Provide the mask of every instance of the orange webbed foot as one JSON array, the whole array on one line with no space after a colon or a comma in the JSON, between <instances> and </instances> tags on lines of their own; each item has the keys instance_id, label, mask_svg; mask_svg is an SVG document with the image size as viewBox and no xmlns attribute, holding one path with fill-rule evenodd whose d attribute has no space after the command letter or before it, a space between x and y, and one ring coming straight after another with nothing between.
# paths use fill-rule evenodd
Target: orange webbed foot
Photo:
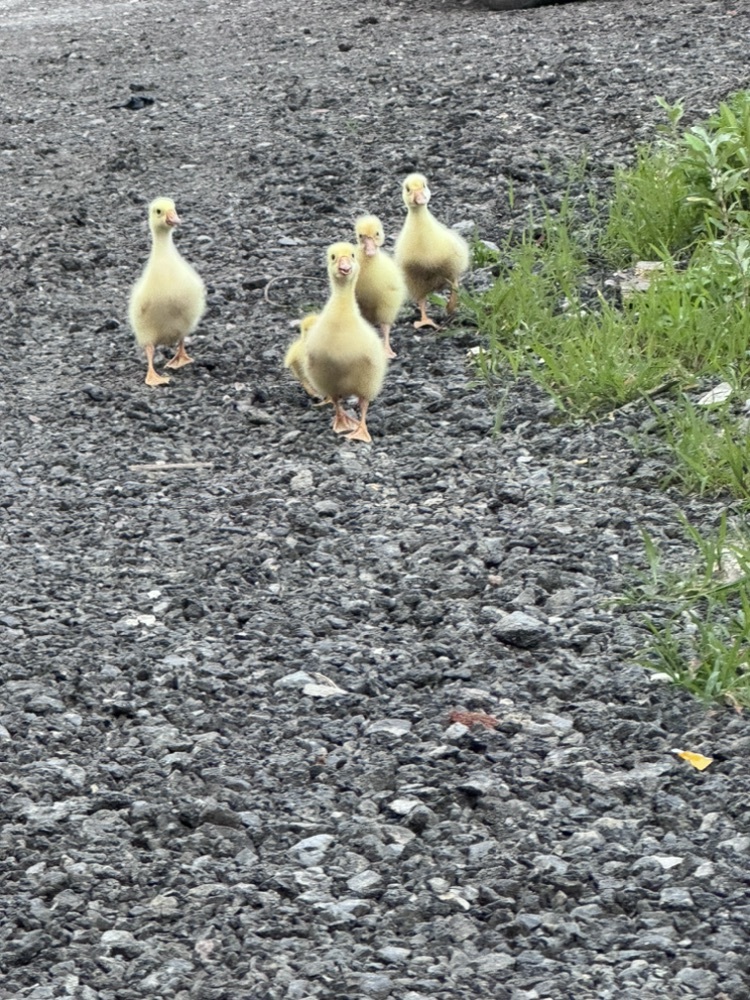
<instances>
[{"instance_id":1,"label":"orange webbed foot","mask_svg":"<svg viewBox=\"0 0 750 1000\"><path fill-rule=\"evenodd\" d=\"M430 327L435 329L439 329L439 325L428 317L426 310L426 299L421 299L417 304L420 310L420 319L414 322L413 325L414 329L421 329L425 327Z\"/></svg>"},{"instance_id":2,"label":"orange webbed foot","mask_svg":"<svg viewBox=\"0 0 750 1000\"><path fill-rule=\"evenodd\" d=\"M177 369L194 362L193 358L187 355L183 347L181 350L178 350L174 357L165 365L166 368Z\"/></svg>"},{"instance_id":3,"label":"orange webbed foot","mask_svg":"<svg viewBox=\"0 0 750 1000\"><path fill-rule=\"evenodd\" d=\"M364 423L359 423L354 430L347 434L345 436L347 440L357 440L370 443L372 439L366 426Z\"/></svg>"},{"instance_id":4,"label":"orange webbed foot","mask_svg":"<svg viewBox=\"0 0 750 1000\"><path fill-rule=\"evenodd\" d=\"M342 407L334 403L336 407L332 427L335 433L342 433L355 430L359 426L358 422L344 411Z\"/></svg>"}]
</instances>

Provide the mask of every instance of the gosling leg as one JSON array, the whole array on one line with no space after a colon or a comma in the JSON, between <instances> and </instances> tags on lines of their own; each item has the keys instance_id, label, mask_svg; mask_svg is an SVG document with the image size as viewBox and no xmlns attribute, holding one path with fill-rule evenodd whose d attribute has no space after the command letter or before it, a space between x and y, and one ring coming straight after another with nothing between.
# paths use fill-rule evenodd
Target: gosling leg
<instances>
[{"instance_id":1,"label":"gosling leg","mask_svg":"<svg viewBox=\"0 0 750 1000\"><path fill-rule=\"evenodd\" d=\"M360 419L353 430L345 436L349 440L359 440L365 442L371 442L371 437L367 428L366 421L366 416L369 404L369 401L361 398L359 399L360 415Z\"/></svg>"},{"instance_id":2,"label":"gosling leg","mask_svg":"<svg viewBox=\"0 0 750 1000\"><path fill-rule=\"evenodd\" d=\"M155 370L153 364L154 346L150 344L144 346L144 349L148 365L145 383L150 386L155 387L168 384L170 380L169 378L158 374Z\"/></svg>"},{"instance_id":3,"label":"gosling leg","mask_svg":"<svg viewBox=\"0 0 750 1000\"><path fill-rule=\"evenodd\" d=\"M398 355L393 350L390 343L390 333L391 325L383 323L380 327L384 342L384 349L386 357L393 358Z\"/></svg>"}]
</instances>

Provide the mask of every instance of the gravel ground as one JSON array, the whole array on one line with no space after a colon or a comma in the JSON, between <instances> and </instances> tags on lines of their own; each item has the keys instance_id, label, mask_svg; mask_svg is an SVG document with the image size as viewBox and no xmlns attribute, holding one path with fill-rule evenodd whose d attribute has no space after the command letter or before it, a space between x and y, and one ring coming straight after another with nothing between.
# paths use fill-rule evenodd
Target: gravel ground
<instances>
[{"instance_id":1,"label":"gravel ground","mask_svg":"<svg viewBox=\"0 0 750 1000\"><path fill-rule=\"evenodd\" d=\"M472 384L465 354L474 336L415 336L407 316L393 334L398 356L371 411L372 446L341 441L280 366L294 319L326 297L322 248L350 233L356 212L377 211L392 241L404 215L399 183L412 168L429 175L437 217L497 243L541 190L554 202L567 184L566 163L587 154L589 182L602 186L661 119L653 95L685 99L689 121L747 82L750 11L741 0L578 3L491 14L478 3L309 1L299 10L279 0L106 0L85 4L0 0L3 118L0 134L0 324L4 345L0 466L2 527L1 864L5 919L0 928L0 998L98 1000L305 1000L311 998L557 1000L748 997L750 900L747 719L723 709L709 711L630 663L644 636L637 620L612 602L642 558L645 527L677 563L686 556L678 515L709 526L722 508L659 491L660 463L636 455L628 441L647 415L631 408L596 427L557 424L549 402L527 383L492 390ZM197 363L153 391L125 320L127 295L149 248L144 205L157 194L173 195L184 222L178 243L206 280L210 307L191 345ZM703 774L668 753L679 745L716 757ZM498 392L504 397L500 433L492 436ZM493 715L496 727L473 722L467 711Z\"/></svg>"}]
</instances>

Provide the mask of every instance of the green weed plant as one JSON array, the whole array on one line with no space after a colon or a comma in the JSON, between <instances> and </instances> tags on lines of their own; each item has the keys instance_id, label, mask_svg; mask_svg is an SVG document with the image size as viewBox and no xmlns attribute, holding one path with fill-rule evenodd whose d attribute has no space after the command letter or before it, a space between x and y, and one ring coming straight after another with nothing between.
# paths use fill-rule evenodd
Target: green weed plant
<instances>
[{"instance_id":1,"label":"green weed plant","mask_svg":"<svg viewBox=\"0 0 750 1000\"><path fill-rule=\"evenodd\" d=\"M542 203L520 231L509 234L496 263L499 275L487 293L463 298L484 342L477 357L478 371L489 379L503 373L536 380L552 396L564 417L595 417L642 399L654 410L661 445L675 459L671 482L688 492L734 496L746 508L750 507L750 161L750 90L733 95L707 120L684 129L684 106L658 99L668 121L652 144L637 151L633 167L616 171L607 212L589 202L585 220L577 212L582 200L567 196L554 209ZM728 531L725 520L716 533L703 535L685 526L697 554L694 568L668 573L653 539L643 536L651 573L634 600L644 615L650 639L638 659L706 701L726 700L739 709L750 705L750 534ZM627 294L619 272L629 272L640 261L657 262L647 286ZM721 381L733 388L728 401L702 406L701 394Z\"/></svg>"},{"instance_id":2,"label":"green weed plant","mask_svg":"<svg viewBox=\"0 0 750 1000\"><path fill-rule=\"evenodd\" d=\"M702 535L685 522L685 531L695 550L693 565L670 571L664 567L658 545L645 533L644 544L649 564L648 577L629 595L628 602L646 611L644 621L651 638L636 658L646 668L666 675L672 681L706 702L722 701L740 709L750 706L750 536L743 530L729 530L725 517L714 534Z\"/></svg>"},{"instance_id":3,"label":"green weed plant","mask_svg":"<svg viewBox=\"0 0 750 1000\"><path fill-rule=\"evenodd\" d=\"M682 130L684 107L659 100L668 121L653 144L638 151L634 167L617 171L606 219L593 233L589 219L578 219L574 199L567 195L555 211L542 204L519 233L511 233L501 249L498 278L486 294L463 297L484 342L477 361L480 373L488 378L503 372L536 379L554 399L562 412L574 417L599 415L671 388L674 392L673 417L684 433L668 435L678 464L685 463L684 484L691 489L699 481L688 473L722 450L725 442L747 439L697 412L681 391L700 383L730 381L741 394L750 381L750 90L731 96L708 121ZM728 488L745 498L746 489L731 468L738 467L736 456L708 464L699 488L705 491ZM613 292L619 269L632 267L641 259L661 264L645 290L619 296Z\"/></svg>"}]
</instances>

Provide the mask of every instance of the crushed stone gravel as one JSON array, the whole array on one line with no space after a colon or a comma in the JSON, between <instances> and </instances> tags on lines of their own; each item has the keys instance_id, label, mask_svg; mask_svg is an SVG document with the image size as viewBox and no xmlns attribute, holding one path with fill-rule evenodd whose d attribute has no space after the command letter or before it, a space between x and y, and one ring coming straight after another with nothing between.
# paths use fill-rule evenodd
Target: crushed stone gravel
<instances>
[{"instance_id":1,"label":"crushed stone gravel","mask_svg":"<svg viewBox=\"0 0 750 1000\"><path fill-rule=\"evenodd\" d=\"M437 216L498 245L543 194L554 206L584 155L590 188L606 194L613 170L653 135L662 115L653 97L684 98L689 122L747 83L750 10L738 0L579 2L500 14L480 2L311 0L298 9L277 0L106 0L85 4L0 0L3 109L0 136L3 386L0 396L0 864L5 916L0 927L0 1000L304 1000L489 998L497 1000L742 1000L749 995L750 819L747 796L750 725L727 708L708 709L632 664L644 627L615 600L642 559L645 528L677 566L687 555L678 515L710 525L722 505L659 490L664 464L633 451L632 436L650 417L634 407L598 424L563 424L532 384L480 385L466 359L475 332L415 335L408 315L393 331L398 356L370 413L371 447L340 440L281 366L293 321L326 297L323 247L350 234L357 213L377 211L392 243L404 216L399 183L414 168L429 175ZM144 207L155 194L174 196L183 222L178 245L208 284L208 311L190 346L196 362L153 391L125 320L128 291L149 249ZM678 745L715 758L701 774L669 752Z\"/></svg>"}]
</instances>

